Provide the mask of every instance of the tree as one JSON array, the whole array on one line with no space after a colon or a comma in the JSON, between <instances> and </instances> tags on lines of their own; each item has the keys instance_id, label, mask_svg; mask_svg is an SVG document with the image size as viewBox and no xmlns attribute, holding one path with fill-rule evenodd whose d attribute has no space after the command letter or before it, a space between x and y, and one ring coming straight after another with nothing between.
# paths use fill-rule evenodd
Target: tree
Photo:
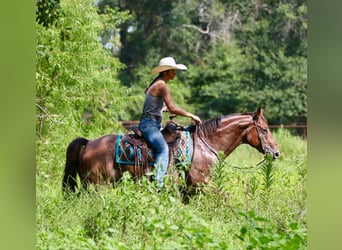
<instances>
[{"instance_id":1,"label":"tree","mask_svg":"<svg viewBox=\"0 0 342 250\"><path fill-rule=\"evenodd\" d=\"M255 110L257 106L264 106L271 123L279 123L306 122L306 93L307 83L306 72L307 2L302 0L280 1L246 1L207 0L171 1L132 1L104 0L99 3L105 2L130 12L134 18L121 25L120 39L123 46L120 52L120 61L127 66L119 75L123 86L134 87L131 92L142 97L127 108L132 117L138 118L143 96L143 90L153 78L148 75L151 68L156 65L161 57L168 55L174 56L179 61L189 66L189 71L185 74L181 73L177 76L184 85L177 84L175 94L183 106L196 107L196 112L206 119L216 115Z\"/></svg>"},{"instance_id":2,"label":"tree","mask_svg":"<svg viewBox=\"0 0 342 250\"><path fill-rule=\"evenodd\" d=\"M40 136L45 136L49 124L63 126L67 129L71 127L83 129L82 133L86 134L91 127L104 131L112 131L113 126L118 126L119 117L122 112L121 104L127 91L122 87L117 79L118 72L123 66L117 58L111 56L110 52L103 47L98 41L100 33L111 23L116 30L117 26L112 20L124 20L128 13L114 12L110 15L99 15L96 8L91 0L83 0L71 1L65 0L60 3L61 13L51 26L37 21L36 80L36 90L37 124L37 131Z\"/></svg>"},{"instance_id":3,"label":"tree","mask_svg":"<svg viewBox=\"0 0 342 250\"><path fill-rule=\"evenodd\" d=\"M36 20L39 24L45 26L43 27L47 27L55 23L58 18L60 14L60 1L58 0L36 0Z\"/></svg>"},{"instance_id":4,"label":"tree","mask_svg":"<svg viewBox=\"0 0 342 250\"><path fill-rule=\"evenodd\" d=\"M265 1L261 4L257 5L246 13L246 18L242 22L242 26L235 31L236 36L236 40L243 53L246 58L246 63L241 82L244 87L243 98L246 102L246 107L251 108L256 105L263 105L268 112L271 122L284 124L292 122L306 123L307 109L307 56L306 52L307 46L307 10L305 1L292 0L284 2Z\"/></svg>"},{"instance_id":5,"label":"tree","mask_svg":"<svg viewBox=\"0 0 342 250\"><path fill-rule=\"evenodd\" d=\"M193 66L189 76L189 80L192 88L191 102L195 103L197 112L203 119L207 119L225 114L235 113L241 111L241 102L242 102L240 93L241 89L241 72L244 66L244 59L239 48L233 43L228 44L220 43L215 46L210 53L204 55L200 63L195 66Z\"/></svg>"},{"instance_id":6,"label":"tree","mask_svg":"<svg viewBox=\"0 0 342 250\"><path fill-rule=\"evenodd\" d=\"M191 78L192 94L191 101L197 104L197 111L204 119L215 115L255 110L259 106L266 108L267 115L269 122L275 124L306 123L307 109L307 99L306 90L307 86L306 55L306 3L301 1L295 1L275 4L271 1L264 1L262 5L258 0L254 3L249 1L243 2L239 1L226 6L226 13L231 12L235 22L232 26L234 36L230 36L231 41L221 40L208 50L195 65Z\"/></svg>"}]
</instances>

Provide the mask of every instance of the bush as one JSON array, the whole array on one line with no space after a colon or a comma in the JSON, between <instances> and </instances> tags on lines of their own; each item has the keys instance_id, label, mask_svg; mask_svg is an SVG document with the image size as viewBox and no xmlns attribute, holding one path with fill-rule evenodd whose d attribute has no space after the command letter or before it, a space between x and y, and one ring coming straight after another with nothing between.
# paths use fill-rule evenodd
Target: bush
<instances>
[{"instance_id":1,"label":"bush","mask_svg":"<svg viewBox=\"0 0 342 250\"><path fill-rule=\"evenodd\" d=\"M61 190L62 170L64 150L53 148L50 154L41 154L38 160L40 167L37 171L37 248L78 249L90 248L111 249L232 249L244 249L253 247L263 249L305 249L307 236L306 221L306 172L298 169L306 169L306 142L279 130L274 135L279 144L283 156L273 163L273 180L267 201L264 197L264 174L260 165L256 166L262 156L251 147L240 146L226 159L213 168L210 182L203 192L193 197L188 205L183 205L181 194L170 181L173 177L166 181L166 190L160 193L156 192L154 184L149 183L146 179L141 179L137 182L132 181L128 173L114 188L104 186L92 187L87 193L81 189L78 195L63 197ZM291 149L297 147L295 154ZM61 167L51 167L59 164Z\"/></svg>"}]
</instances>

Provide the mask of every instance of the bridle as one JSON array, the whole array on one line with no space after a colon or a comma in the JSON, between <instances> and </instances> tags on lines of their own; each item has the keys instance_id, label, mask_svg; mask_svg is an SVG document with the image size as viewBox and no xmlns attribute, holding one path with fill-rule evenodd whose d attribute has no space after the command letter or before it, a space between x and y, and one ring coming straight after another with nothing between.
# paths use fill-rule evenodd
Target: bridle
<instances>
[{"instance_id":1,"label":"bridle","mask_svg":"<svg viewBox=\"0 0 342 250\"><path fill-rule=\"evenodd\" d=\"M270 150L268 146L267 147L263 141L263 138L264 134L261 127L258 125L256 119L255 121L254 119L253 124L257 132L258 138L260 142L262 150L264 154L264 159L255 166L257 166L263 163L267 160L267 156L266 158L267 153L270 153ZM195 133L197 137L198 137L211 153L213 153L218 160L219 158L217 151L211 146L208 143L200 134L201 132L196 129ZM195 149L195 147L193 144L193 148ZM193 141L194 143L194 140ZM194 154L193 155L194 157Z\"/></svg>"},{"instance_id":2,"label":"bridle","mask_svg":"<svg viewBox=\"0 0 342 250\"><path fill-rule=\"evenodd\" d=\"M261 130L260 126L258 126L257 121L255 121L254 119L253 124L257 132L259 141L260 141L261 147L264 154L264 159L257 164L255 165L258 166L266 161L267 159L266 155L270 152L269 148L265 146L265 144L263 142L263 132ZM253 168L253 166L251 167L247 167L243 168L239 167L235 167L235 168L244 169L248 169Z\"/></svg>"},{"instance_id":3,"label":"bridle","mask_svg":"<svg viewBox=\"0 0 342 250\"><path fill-rule=\"evenodd\" d=\"M263 136L264 134L262 130L261 132L262 127L261 129L260 126L259 127L256 120L254 120L253 123L256 129L258 136L258 138L260 142L262 150L264 154L264 159L260 162L257 164L257 166L261 164L266 161L267 157L266 158L267 153L270 153L270 151L269 147L265 146L264 142L263 141Z\"/></svg>"}]
</instances>

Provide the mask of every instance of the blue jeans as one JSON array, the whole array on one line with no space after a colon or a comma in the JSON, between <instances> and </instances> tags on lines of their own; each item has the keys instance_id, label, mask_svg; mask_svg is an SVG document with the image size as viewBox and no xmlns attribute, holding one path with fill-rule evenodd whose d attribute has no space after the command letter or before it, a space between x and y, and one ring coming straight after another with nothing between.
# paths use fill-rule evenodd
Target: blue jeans
<instances>
[{"instance_id":1,"label":"blue jeans","mask_svg":"<svg viewBox=\"0 0 342 250\"><path fill-rule=\"evenodd\" d=\"M155 156L155 162L154 164L156 171L155 177L157 182L157 187L160 188L163 186L163 179L166 174L168 166L169 160L169 149L167 144L160 130L162 125L157 121L151 118L143 118L140 123L139 127L145 139L149 146L153 149Z\"/></svg>"}]
</instances>

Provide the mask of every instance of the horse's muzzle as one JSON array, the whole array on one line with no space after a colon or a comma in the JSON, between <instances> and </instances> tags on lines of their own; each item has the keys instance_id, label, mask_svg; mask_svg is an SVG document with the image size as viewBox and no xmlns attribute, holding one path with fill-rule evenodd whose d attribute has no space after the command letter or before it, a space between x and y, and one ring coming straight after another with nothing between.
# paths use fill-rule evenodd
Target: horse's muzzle
<instances>
[{"instance_id":1,"label":"horse's muzzle","mask_svg":"<svg viewBox=\"0 0 342 250\"><path fill-rule=\"evenodd\" d=\"M278 150L272 150L268 149L264 151L264 155L266 156L267 155L271 155L273 159L274 160L279 158L280 156L280 151Z\"/></svg>"},{"instance_id":2,"label":"horse's muzzle","mask_svg":"<svg viewBox=\"0 0 342 250\"><path fill-rule=\"evenodd\" d=\"M264 156L269 155L271 155L273 159L274 160L279 158L280 156L280 151L276 148L277 149L273 149L268 147L264 149L260 152L263 152Z\"/></svg>"},{"instance_id":3,"label":"horse's muzzle","mask_svg":"<svg viewBox=\"0 0 342 250\"><path fill-rule=\"evenodd\" d=\"M276 152L272 152L272 155L274 160L280 157L280 152L278 151L274 151Z\"/></svg>"}]
</instances>

